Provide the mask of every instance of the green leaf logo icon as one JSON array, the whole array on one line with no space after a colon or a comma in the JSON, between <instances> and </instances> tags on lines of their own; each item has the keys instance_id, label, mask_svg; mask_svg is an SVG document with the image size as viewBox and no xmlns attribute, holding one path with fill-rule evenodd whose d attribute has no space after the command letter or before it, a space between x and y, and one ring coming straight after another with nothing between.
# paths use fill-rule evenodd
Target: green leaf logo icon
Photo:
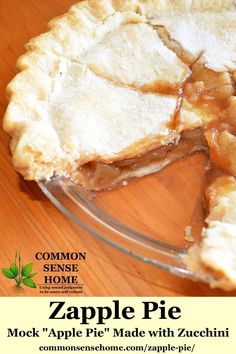
<instances>
[{"instance_id":1,"label":"green leaf logo icon","mask_svg":"<svg viewBox=\"0 0 236 354\"><path fill-rule=\"evenodd\" d=\"M15 256L15 262L11 264L10 268L2 268L2 271L3 275L9 279L14 280L16 284L14 288L19 290L22 289L20 284L23 284L28 287L32 288L36 288L36 284L34 280L32 278L38 273L32 273L33 265L33 263L29 263L22 267L20 251L18 250L17 249Z\"/></svg>"}]
</instances>

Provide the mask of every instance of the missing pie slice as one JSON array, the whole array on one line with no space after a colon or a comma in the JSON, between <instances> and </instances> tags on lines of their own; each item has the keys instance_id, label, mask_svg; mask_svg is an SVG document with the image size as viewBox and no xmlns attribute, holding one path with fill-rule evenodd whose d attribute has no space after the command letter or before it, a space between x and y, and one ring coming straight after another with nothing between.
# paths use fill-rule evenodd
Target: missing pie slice
<instances>
[{"instance_id":1,"label":"missing pie slice","mask_svg":"<svg viewBox=\"0 0 236 354\"><path fill-rule=\"evenodd\" d=\"M7 87L10 100L4 120L4 129L12 136L11 149L15 168L28 180L49 179L56 175L69 177L91 190L102 190L117 187L132 177L140 177L157 171L173 161L200 150L208 151L213 165L220 173L221 177L214 180L207 193L210 211L203 234L202 245L191 248L184 260L193 271L206 277L212 272L216 279L210 284L227 289L236 288L236 214L231 211L236 193L236 100L235 93L236 71L236 15L234 1L191 1L125 0L87 0L74 5L67 14L50 22L48 32L33 39L27 44L28 52L17 61L19 73Z\"/></svg>"}]
</instances>

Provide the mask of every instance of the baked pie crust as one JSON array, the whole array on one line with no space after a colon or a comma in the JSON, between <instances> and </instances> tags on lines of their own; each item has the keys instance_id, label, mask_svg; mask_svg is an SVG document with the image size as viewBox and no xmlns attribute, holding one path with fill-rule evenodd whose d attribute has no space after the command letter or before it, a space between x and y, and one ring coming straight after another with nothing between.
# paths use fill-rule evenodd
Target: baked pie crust
<instances>
[{"instance_id":1,"label":"baked pie crust","mask_svg":"<svg viewBox=\"0 0 236 354\"><path fill-rule=\"evenodd\" d=\"M206 279L212 273L215 279L209 285L230 289L236 288L236 199L236 99L235 94L236 72L236 14L233 0L190 1L132 0L89 0L80 2L72 7L67 14L49 22L49 31L31 40L27 45L27 53L18 59L17 66L20 71L7 87L10 100L4 119L4 129L12 136L11 149L15 168L28 180L49 179L56 175L69 177L90 189L97 190L115 187L131 177L140 177L159 170L171 162L199 150L209 151L213 168L220 173L220 177L214 178L206 193L209 206L209 214L206 220L207 226L203 231L203 240L200 246L193 246L184 259L189 268Z\"/></svg>"}]
</instances>

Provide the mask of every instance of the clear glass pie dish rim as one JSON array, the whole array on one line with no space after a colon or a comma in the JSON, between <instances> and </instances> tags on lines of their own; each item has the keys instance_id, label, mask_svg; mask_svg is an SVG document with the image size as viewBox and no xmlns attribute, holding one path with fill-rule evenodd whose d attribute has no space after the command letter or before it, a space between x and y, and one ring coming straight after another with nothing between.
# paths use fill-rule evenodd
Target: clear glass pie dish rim
<instances>
[{"instance_id":1,"label":"clear glass pie dish rim","mask_svg":"<svg viewBox=\"0 0 236 354\"><path fill-rule=\"evenodd\" d=\"M78 186L69 181L69 179L58 177L48 181L42 181L38 182L39 187L49 200L63 213L83 229L93 236L120 251L175 275L194 280L200 280L206 282L206 279L202 279L197 275L191 272L184 264L182 257L187 252L186 250L152 238L148 235L143 234L123 224L119 221L110 216L96 206L92 202L82 191L78 190Z\"/></svg>"}]
</instances>

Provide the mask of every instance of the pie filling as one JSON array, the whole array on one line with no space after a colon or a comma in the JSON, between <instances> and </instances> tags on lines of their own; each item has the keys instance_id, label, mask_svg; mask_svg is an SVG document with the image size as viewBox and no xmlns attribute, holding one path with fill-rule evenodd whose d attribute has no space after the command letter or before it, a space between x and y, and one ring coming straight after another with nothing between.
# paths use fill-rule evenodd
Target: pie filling
<instances>
[{"instance_id":1,"label":"pie filling","mask_svg":"<svg viewBox=\"0 0 236 354\"><path fill-rule=\"evenodd\" d=\"M125 179L138 176L141 170L142 175L153 173L159 170L168 164L178 159L180 159L192 153L199 151L207 151L207 143L202 130L198 128L191 130L185 131L182 133L179 141L175 143L171 143L154 149L142 155L134 156L131 158L119 161L115 161L111 163L107 163L96 161L89 162L79 167L78 171L74 174L73 178L87 188L91 190L98 190L112 188L116 187L122 183Z\"/></svg>"}]
</instances>

